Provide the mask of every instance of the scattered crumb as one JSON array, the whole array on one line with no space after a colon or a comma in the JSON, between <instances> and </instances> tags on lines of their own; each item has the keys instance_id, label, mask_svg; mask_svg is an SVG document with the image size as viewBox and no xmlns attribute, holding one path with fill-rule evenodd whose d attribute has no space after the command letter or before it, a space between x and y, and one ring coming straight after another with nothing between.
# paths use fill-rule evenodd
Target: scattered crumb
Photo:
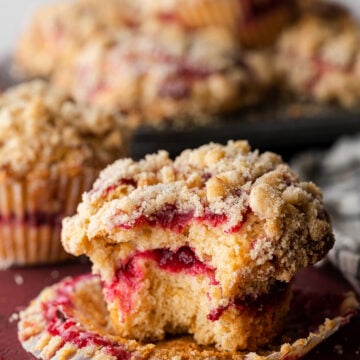
<instances>
[{"instance_id":1,"label":"scattered crumb","mask_svg":"<svg viewBox=\"0 0 360 360\"><path fill-rule=\"evenodd\" d=\"M19 314L16 312L15 312L11 314L8 321L11 323L12 323L19 320Z\"/></svg>"},{"instance_id":2,"label":"scattered crumb","mask_svg":"<svg viewBox=\"0 0 360 360\"><path fill-rule=\"evenodd\" d=\"M23 277L19 274L15 274L14 279L15 283L20 286L21 285L25 282L24 281Z\"/></svg>"},{"instance_id":3,"label":"scattered crumb","mask_svg":"<svg viewBox=\"0 0 360 360\"><path fill-rule=\"evenodd\" d=\"M338 344L336 346L335 344L333 351L340 355L342 355L344 351L343 352L343 348L342 345Z\"/></svg>"},{"instance_id":4,"label":"scattered crumb","mask_svg":"<svg viewBox=\"0 0 360 360\"><path fill-rule=\"evenodd\" d=\"M51 271L50 275L52 279L58 279L60 274L58 270L54 270L52 271Z\"/></svg>"}]
</instances>

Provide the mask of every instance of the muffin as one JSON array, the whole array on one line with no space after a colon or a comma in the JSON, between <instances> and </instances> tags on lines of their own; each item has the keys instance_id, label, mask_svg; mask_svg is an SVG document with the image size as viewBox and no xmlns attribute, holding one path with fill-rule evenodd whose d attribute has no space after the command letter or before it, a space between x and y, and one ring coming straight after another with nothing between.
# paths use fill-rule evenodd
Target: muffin
<instances>
[{"instance_id":1,"label":"muffin","mask_svg":"<svg viewBox=\"0 0 360 360\"><path fill-rule=\"evenodd\" d=\"M59 261L69 257L62 249L60 238L60 229L62 217L74 214L82 192L89 189L101 169L107 164L124 155L126 147L127 131L122 124L123 120L118 116L113 116L108 113L81 107L68 100L64 95L40 81L34 81L9 89L0 96L0 266L36 264Z\"/></svg>"},{"instance_id":2,"label":"muffin","mask_svg":"<svg viewBox=\"0 0 360 360\"><path fill-rule=\"evenodd\" d=\"M287 89L297 96L309 100L327 103L336 103L346 107L358 106L360 99L360 28L345 10L337 6L321 3L317 3L306 10L298 22L292 27L284 32L280 38L276 50L276 67Z\"/></svg>"},{"instance_id":3,"label":"muffin","mask_svg":"<svg viewBox=\"0 0 360 360\"><path fill-rule=\"evenodd\" d=\"M64 219L62 241L66 250L75 255L87 254L93 263L93 272L100 275L112 325L119 335L138 340L161 340L166 334L191 333L198 344L213 344L224 350L255 349L270 342L281 330L290 300L289 283L298 270L321 259L332 246L334 241L328 216L323 207L320 191L314 184L302 181L276 154L253 152L245 141L230 141L227 145L209 144L194 150L186 150L172 162L165 151L150 155L138 162L128 159L118 161L103 171L90 192L85 194L75 216Z\"/></svg>"},{"instance_id":4,"label":"muffin","mask_svg":"<svg viewBox=\"0 0 360 360\"><path fill-rule=\"evenodd\" d=\"M160 124L173 119L179 123L189 117L194 121L243 107L257 102L272 84L274 73L267 54L262 52L246 52L240 49L235 39L230 32L223 28L211 27L195 30L187 30L176 24L168 24L165 32L162 22L151 21L139 28L118 32L111 37L90 45L82 51L72 66L58 71L53 78L54 85L67 90L78 102L129 113L141 113L144 117L144 121L154 124Z\"/></svg>"},{"instance_id":5,"label":"muffin","mask_svg":"<svg viewBox=\"0 0 360 360\"><path fill-rule=\"evenodd\" d=\"M49 76L58 65L63 62L67 63L85 43L112 28L122 27L123 23L122 11L118 0L108 0L104 1L90 0L76 0L69 2L61 2L45 6L39 9L34 15L30 24L24 31L21 37L15 53L15 61L20 71L26 76Z\"/></svg>"}]
</instances>

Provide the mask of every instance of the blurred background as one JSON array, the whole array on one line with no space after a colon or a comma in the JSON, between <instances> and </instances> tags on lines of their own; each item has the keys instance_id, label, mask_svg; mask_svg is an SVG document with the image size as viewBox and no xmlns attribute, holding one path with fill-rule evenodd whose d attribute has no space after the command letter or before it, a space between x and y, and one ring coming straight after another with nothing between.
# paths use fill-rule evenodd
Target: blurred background
<instances>
[{"instance_id":1,"label":"blurred background","mask_svg":"<svg viewBox=\"0 0 360 360\"><path fill-rule=\"evenodd\" d=\"M17 1L7 2L6 7L3 7L0 16L1 25L0 42L0 50L2 53L7 52L11 49L13 49L16 41L20 35L21 31L25 28L25 24L29 22L31 17L34 12L40 5L63 2L63 0L15 0ZM357 0L338 0L337 2L350 6L354 14L360 17L360 8Z\"/></svg>"}]
</instances>

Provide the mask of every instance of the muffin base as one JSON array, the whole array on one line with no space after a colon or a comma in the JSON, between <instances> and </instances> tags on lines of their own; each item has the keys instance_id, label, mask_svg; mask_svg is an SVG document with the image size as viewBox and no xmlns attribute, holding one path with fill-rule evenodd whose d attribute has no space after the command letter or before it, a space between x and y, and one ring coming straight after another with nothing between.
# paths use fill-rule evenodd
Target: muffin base
<instances>
[{"instance_id":1,"label":"muffin base","mask_svg":"<svg viewBox=\"0 0 360 360\"><path fill-rule=\"evenodd\" d=\"M141 343L114 335L108 320L109 315L102 297L100 278L88 275L76 278L68 278L42 291L40 295L32 302L28 308L20 313L19 332L19 338L23 347L38 358L47 360L64 358L71 359L128 359L132 357L142 359L171 359L175 357L179 359L226 359L231 360L252 359L260 360L275 359L297 359L303 356L322 341L339 329L342 325L346 324L357 311L359 306L353 293L348 293L343 296L336 296L337 301L332 303L332 310L327 309L314 331L308 331L315 324L310 324L304 329L302 336L297 337L285 332L274 344L255 353L219 351L212 347L206 347L196 344L191 337L179 337L156 343ZM293 297L303 303L316 302L316 294L307 294L299 290ZM299 304L293 301L289 319L292 324L288 328L293 330L299 328L294 322L294 314L299 308ZM54 333L65 329L65 334L60 335ZM321 299L318 303L322 304L329 304ZM319 318L319 310L317 312L314 317Z\"/></svg>"}]
</instances>

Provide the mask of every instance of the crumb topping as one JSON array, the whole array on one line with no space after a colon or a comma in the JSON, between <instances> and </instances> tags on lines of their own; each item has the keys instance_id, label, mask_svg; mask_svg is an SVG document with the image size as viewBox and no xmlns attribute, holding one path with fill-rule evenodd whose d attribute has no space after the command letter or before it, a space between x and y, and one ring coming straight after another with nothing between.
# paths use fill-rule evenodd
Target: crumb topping
<instances>
[{"instance_id":1,"label":"crumb topping","mask_svg":"<svg viewBox=\"0 0 360 360\"><path fill-rule=\"evenodd\" d=\"M127 259L136 251L165 248L175 251L182 246L188 246L194 250L200 259L216 269L216 279L221 285L221 294L211 294L216 301L240 294L255 294L268 291L274 280L289 282L298 270L322 259L334 243L330 220L323 206L321 192L312 182L301 182L299 178L279 156L270 152L251 151L249 144L245 141L230 141L225 145L211 143L192 150L186 150L172 161L164 150L136 162L130 159L119 160L102 171L92 190L84 194L76 215L63 220L62 242L66 250L75 255L87 254L94 263L93 272L100 273L105 282L113 277L119 259Z\"/></svg>"},{"instance_id":2,"label":"crumb topping","mask_svg":"<svg viewBox=\"0 0 360 360\"><path fill-rule=\"evenodd\" d=\"M283 34L279 41L277 49L277 66L285 81L295 92L301 92L307 95L311 94L321 101L337 101L346 106L356 105L360 98L360 89L356 80L360 73L360 32L358 26L350 19L349 15L341 14L336 19L329 17L310 13L301 18L299 22Z\"/></svg>"},{"instance_id":3,"label":"crumb topping","mask_svg":"<svg viewBox=\"0 0 360 360\"><path fill-rule=\"evenodd\" d=\"M67 99L65 95L41 81L33 81L9 89L0 96L0 170L4 173L16 177L21 177L35 171L44 172L56 172L62 170L75 170L81 166L88 166L101 168L124 154L124 148L126 144L126 130L123 119L108 112L82 107Z\"/></svg>"},{"instance_id":4,"label":"crumb topping","mask_svg":"<svg viewBox=\"0 0 360 360\"><path fill-rule=\"evenodd\" d=\"M305 186L283 161L279 156L269 152L261 154L257 151L251 152L248 143L244 141L229 141L226 146L213 143L201 147L195 150L186 150L172 162L165 150L149 156L138 162L128 159L118 161L103 171L90 192L84 194L82 203L78 209L80 216L89 216L102 222L107 221L109 226L116 224L135 224L137 219L143 215L150 217L170 205L175 205L178 211L184 213L192 212L195 218L205 217L207 211L226 217L226 231L238 225L243 219L249 207L262 218L274 218L281 217L281 211L287 202L298 203L322 198L319 191L314 185L310 193L302 188ZM97 224L96 220L90 223Z\"/></svg>"},{"instance_id":5,"label":"crumb topping","mask_svg":"<svg viewBox=\"0 0 360 360\"><path fill-rule=\"evenodd\" d=\"M16 55L16 59L21 68L32 75L47 75L53 71L60 62L74 55L88 40L96 37L111 29L123 26L124 21L122 8L118 0L108 0L104 2L100 2L96 0L77 0L73 1L61 2L41 7L34 15L30 25L23 34L20 40Z\"/></svg>"},{"instance_id":6,"label":"crumb topping","mask_svg":"<svg viewBox=\"0 0 360 360\"><path fill-rule=\"evenodd\" d=\"M187 30L175 23L167 24L167 31L163 32L163 25L158 21L149 21L139 28L123 30L91 43L81 51L70 68L63 69L54 75L53 82L71 93L79 101L129 112L134 111L142 111L145 118L154 119L177 118L191 114L201 115L229 110L251 102L257 99L260 92L271 84L273 79L273 72L268 65L266 52L245 52L240 49L235 36L225 29L217 27L208 27L196 30Z\"/></svg>"}]
</instances>

